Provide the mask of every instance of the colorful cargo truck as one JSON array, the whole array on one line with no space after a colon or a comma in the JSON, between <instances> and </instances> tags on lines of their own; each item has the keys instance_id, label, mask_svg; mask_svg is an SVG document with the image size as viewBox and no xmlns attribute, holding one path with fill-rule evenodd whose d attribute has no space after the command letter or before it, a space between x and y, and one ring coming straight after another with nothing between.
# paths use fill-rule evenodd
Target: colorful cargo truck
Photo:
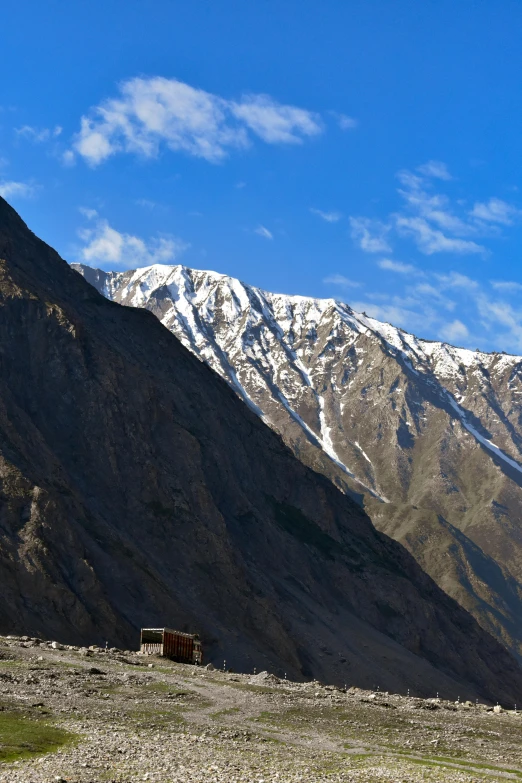
<instances>
[{"instance_id":1,"label":"colorful cargo truck","mask_svg":"<svg viewBox=\"0 0 522 783\"><path fill-rule=\"evenodd\" d=\"M141 637L140 648L142 653L147 654L154 654L169 658L178 662L195 664L200 665L202 662L202 651L200 638L198 634L191 634L178 631L168 628L143 628L141 631Z\"/></svg>"}]
</instances>

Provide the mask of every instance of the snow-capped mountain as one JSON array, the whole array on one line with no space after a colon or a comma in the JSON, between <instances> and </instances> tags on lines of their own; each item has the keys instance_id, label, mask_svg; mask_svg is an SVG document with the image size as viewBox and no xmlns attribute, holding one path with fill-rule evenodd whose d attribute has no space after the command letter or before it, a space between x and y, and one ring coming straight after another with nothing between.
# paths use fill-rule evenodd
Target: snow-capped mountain
<instances>
[{"instance_id":1,"label":"snow-capped mountain","mask_svg":"<svg viewBox=\"0 0 522 783\"><path fill-rule=\"evenodd\" d=\"M217 371L272 428L276 429L301 460L328 476L346 492L360 493L376 525L404 543L439 584L477 616L484 626L521 654L522 650L522 497L522 357L473 351L421 339L353 310L340 301L268 293L224 275L177 266L156 265L134 271L108 273L80 265L72 265L105 296L124 305L147 308L196 355Z\"/></svg>"}]
</instances>

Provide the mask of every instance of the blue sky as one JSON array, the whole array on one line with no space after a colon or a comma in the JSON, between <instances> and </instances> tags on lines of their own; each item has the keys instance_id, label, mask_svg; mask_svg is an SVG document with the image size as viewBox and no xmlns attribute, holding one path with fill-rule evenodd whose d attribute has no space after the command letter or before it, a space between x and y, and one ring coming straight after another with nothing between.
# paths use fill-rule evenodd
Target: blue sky
<instances>
[{"instance_id":1,"label":"blue sky","mask_svg":"<svg viewBox=\"0 0 522 783\"><path fill-rule=\"evenodd\" d=\"M335 298L422 336L475 348L522 353L522 221L521 160L522 4L505 0L466 2L402 0L284 0L247 3L243 0L137 1L20 2L2 11L2 80L0 86L0 191L22 215L30 227L70 261L81 261L107 269L123 269L155 263L179 263L226 273L272 291Z\"/></svg>"}]
</instances>

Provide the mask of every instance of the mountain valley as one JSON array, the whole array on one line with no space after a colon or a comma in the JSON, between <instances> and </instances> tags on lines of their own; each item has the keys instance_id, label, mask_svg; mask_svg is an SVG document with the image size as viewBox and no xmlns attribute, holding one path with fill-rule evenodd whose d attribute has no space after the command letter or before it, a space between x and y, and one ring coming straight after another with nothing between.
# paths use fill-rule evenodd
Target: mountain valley
<instances>
[{"instance_id":1,"label":"mountain valley","mask_svg":"<svg viewBox=\"0 0 522 783\"><path fill-rule=\"evenodd\" d=\"M430 696L511 701L522 699L522 670L510 653L428 577L402 546L375 529L362 508L324 477L306 467L214 371L196 358L148 311L108 301L30 231L6 202L0 199L0 401L0 576L1 580L0 631L50 638L69 644L110 644L135 649L140 627L164 625L201 632L206 659L244 671L264 669L296 679L311 679Z\"/></svg>"}]
</instances>

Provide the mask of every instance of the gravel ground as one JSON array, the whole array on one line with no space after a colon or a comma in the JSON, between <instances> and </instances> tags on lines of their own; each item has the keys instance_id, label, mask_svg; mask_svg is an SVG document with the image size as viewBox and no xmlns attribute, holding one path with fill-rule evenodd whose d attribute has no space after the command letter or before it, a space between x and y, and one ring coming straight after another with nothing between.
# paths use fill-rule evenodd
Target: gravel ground
<instances>
[{"instance_id":1,"label":"gravel ground","mask_svg":"<svg viewBox=\"0 0 522 783\"><path fill-rule=\"evenodd\" d=\"M522 780L522 716L514 710L496 712L492 705L445 702L435 697L429 700L350 688L346 691L318 683L292 683L267 673L237 674L183 665L126 651L77 648L53 649L52 644L24 637L0 637L0 709L3 715L50 723L75 734L74 740L51 752L0 764L0 781L12 783L111 783L149 781L159 783L245 783L339 781L345 783L447 781ZM0 757L5 746L0 721Z\"/></svg>"}]
</instances>

